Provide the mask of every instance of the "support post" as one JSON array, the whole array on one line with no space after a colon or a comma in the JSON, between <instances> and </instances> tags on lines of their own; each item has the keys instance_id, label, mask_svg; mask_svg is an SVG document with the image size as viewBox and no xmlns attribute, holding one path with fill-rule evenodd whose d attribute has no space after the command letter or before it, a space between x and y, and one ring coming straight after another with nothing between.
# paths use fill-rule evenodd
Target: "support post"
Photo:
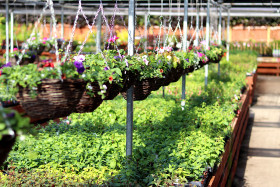
<instances>
[{"instance_id":1,"label":"support post","mask_svg":"<svg viewBox=\"0 0 280 187\"><path fill-rule=\"evenodd\" d=\"M188 21L188 0L184 0L184 13L183 30L183 51L186 52L187 50L187 37L188 27L187 29ZM186 80L186 75L185 72L182 76L182 97L181 95L182 101L185 100L185 94L186 96L185 92ZM183 108L185 104L185 102L182 102L181 105Z\"/></svg>"},{"instance_id":2,"label":"support post","mask_svg":"<svg viewBox=\"0 0 280 187\"><path fill-rule=\"evenodd\" d=\"M222 44L221 37L221 33L222 33L221 29L222 15L222 5L220 5L219 8L219 16L218 31L218 44L221 45ZM220 76L220 61L218 64L218 76Z\"/></svg>"},{"instance_id":3,"label":"support post","mask_svg":"<svg viewBox=\"0 0 280 187\"><path fill-rule=\"evenodd\" d=\"M229 42L230 38L230 10L228 7L228 12L227 27L227 53L226 60L229 61L229 44L230 40Z\"/></svg>"},{"instance_id":4,"label":"support post","mask_svg":"<svg viewBox=\"0 0 280 187\"><path fill-rule=\"evenodd\" d=\"M11 25L10 37L12 38L10 39L11 43L11 45L10 52L13 53L14 45L14 40L13 42L14 38L14 15L13 10L11 10L11 15L10 16L11 22L10 20L11 24L10 27Z\"/></svg>"},{"instance_id":5,"label":"support post","mask_svg":"<svg viewBox=\"0 0 280 187\"><path fill-rule=\"evenodd\" d=\"M144 46L144 51L147 52L148 43L147 39L148 41L148 16L146 13L144 16L144 25L145 29L144 34L145 39Z\"/></svg>"},{"instance_id":6,"label":"support post","mask_svg":"<svg viewBox=\"0 0 280 187\"><path fill-rule=\"evenodd\" d=\"M127 115L126 134L126 155L127 157L131 157L132 156L133 132L133 86L132 86L128 89L127 94ZM135 30L135 0L130 0L129 3L129 11L128 28L128 55L133 56L134 54L134 50Z\"/></svg>"},{"instance_id":7,"label":"support post","mask_svg":"<svg viewBox=\"0 0 280 187\"><path fill-rule=\"evenodd\" d=\"M206 27L206 49L207 51L209 47L210 37L209 33L210 31L210 0L208 0L207 3L207 12ZM208 82L208 65L209 64L205 65L205 88L207 88Z\"/></svg>"},{"instance_id":8,"label":"support post","mask_svg":"<svg viewBox=\"0 0 280 187\"><path fill-rule=\"evenodd\" d=\"M194 45L197 46L199 45L199 7L198 2L199 4L198 0L196 0L196 37Z\"/></svg>"},{"instance_id":9,"label":"support post","mask_svg":"<svg viewBox=\"0 0 280 187\"><path fill-rule=\"evenodd\" d=\"M61 37L63 40L64 36L64 7L65 6L61 5Z\"/></svg>"},{"instance_id":10,"label":"support post","mask_svg":"<svg viewBox=\"0 0 280 187\"><path fill-rule=\"evenodd\" d=\"M6 23L5 21L6 27L6 65L9 61L9 2L10 1L6 0Z\"/></svg>"},{"instance_id":11,"label":"support post","mask_svg":"<svg viewBox=\"0 0 280 187\"><path fill-rule=\"evenodd\" d=\"M102 17L102 13L100 10L97 17L97 26L96 41L96 53L102 52L101 51L101 27Z\"/></svg>"}]
</instances>

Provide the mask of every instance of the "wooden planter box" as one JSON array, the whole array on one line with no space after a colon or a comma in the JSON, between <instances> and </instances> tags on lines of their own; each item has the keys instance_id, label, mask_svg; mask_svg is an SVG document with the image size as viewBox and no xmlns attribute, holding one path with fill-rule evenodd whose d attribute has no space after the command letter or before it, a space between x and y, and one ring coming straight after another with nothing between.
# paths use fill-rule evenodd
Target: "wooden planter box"
<instances>
[{"instance_id":1,"label":"wooden planter box","mask_svg":"<svg viewBox=\"0 0 280 187\"><path fill-rule=\"evenodd\" d=\"M255 89L256 88L257 74L258 73L255 73L251 76L246 77L246 81L249 88L250 100L249 102L250 104L251 105L253 101Z\"/></svg>"},{"instance_id":2,"label":"wooden planter box","mask_svg":"<svg viewBox=\"0 0 280 187\"><path fill-rule=\"evenodd\" d=\"M232 123L231 125L233 130L231 138L228 140L225 146L225 150L222 156L222 160L213 176L210 180L208 186L211 187L226 186L231 185L233 179L235 174L236 169L238 162L239 154L241 145L246 129L249 117L249 109L251 96L250 87L249 88L248 86L246 91L242 96L241 101L242 105L240 109L240 113L234 118Z\"/></svg>"}]
</instances>

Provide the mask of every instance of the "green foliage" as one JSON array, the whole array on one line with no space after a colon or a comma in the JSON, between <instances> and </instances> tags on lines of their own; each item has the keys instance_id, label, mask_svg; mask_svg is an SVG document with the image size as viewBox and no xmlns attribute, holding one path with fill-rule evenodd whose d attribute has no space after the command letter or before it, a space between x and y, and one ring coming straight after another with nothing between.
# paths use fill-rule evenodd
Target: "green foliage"
<instances>
[{"instance_id":1,"label":"green foliage","mask_svg":"<svg viewBox=\"0 0 280 187\"><path fill-rule=\"evenodd\" d=\"M129 160L126 159L125 151L126 108L126 101L119 97L111 101L106 101L92 113L76 114L71 114L68 119L58 123L51 122L47 127L38 130L38 136L28 135L24 141L18 142L11 153L6 164L8 175L0 174L0 185L13 185L73 185L77 186L88 185L131 186L171 186L176 181L183 183L193 180L200 180L203 172L207 166L213 167L220 162L220 156L224 149L225 140L231 133L230 123L235 115L233 112L236 108L241 87L245 84L244 79L248 70L256 65L256 54L248 59L248 53L231 55L229 63L222 59L221 67L222 73L221 77L217 77L216 66L210 66L209 84L206 90L202 89L204 84L204 69L192 73L187 77L186 96L185 105L182 111L180 96L180 81L166 87L166 97L162 98L160 91L154 93L144 101L134 103L133 157Z\"/></svg>"},{"instance_id":2,"label":"green foliage","mask_svg":"<svg viewBox=\"0 0 280 187\"><path fill-rule=\"evenodd\" d=\"M20 135L25 134L30 131L31 126L29 123L29 118L25 118L23 117L15 111L8 109L0 109L0 140L2 139L3 135L7 135L11 133L11 131L15 131L16 133Z\"/></svg>"}]
</instances>

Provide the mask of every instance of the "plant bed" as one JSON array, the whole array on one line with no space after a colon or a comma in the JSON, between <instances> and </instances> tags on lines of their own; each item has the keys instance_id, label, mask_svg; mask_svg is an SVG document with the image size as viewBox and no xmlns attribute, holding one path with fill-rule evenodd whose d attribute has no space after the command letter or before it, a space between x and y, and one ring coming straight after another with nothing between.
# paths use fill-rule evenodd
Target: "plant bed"
<instances>
[{"instance_id":1,"label":"plant bed","mask_svg":"<svg viewBox=\"0 0 280 187\"><path fill-rule=\"evenodd\" d=\"M230 182L235 173L236 167L237 166L236 161L233 163L234 158L238 157L241 143L242 143L243 137L247 126L249 114L249 104L251 95L250 94L250 90L249 87L243 95L242 95L240 103L242 103L239 114L234 118L232 123L231 125L233 130L232 133L231 138L227 141L225 146L225 150L222 157L221 162L215 172L213 177L211 179L208 186L226 186L227 183L229 179L229 183Z\"/></svg>"},{"instance_id":2,"label":"plant bed","mask_svg":"<svg viewBox=\"0 0 280 187\"><path fill-rule=\"evenodd\" d=\"M257 77L257 73L253 73L249 75L246 77L247 86L248 85L250 89L249 92L250 90L250 106L252 103L254 98L254 94L256 86Z\"/></svg>"}]
</instances>

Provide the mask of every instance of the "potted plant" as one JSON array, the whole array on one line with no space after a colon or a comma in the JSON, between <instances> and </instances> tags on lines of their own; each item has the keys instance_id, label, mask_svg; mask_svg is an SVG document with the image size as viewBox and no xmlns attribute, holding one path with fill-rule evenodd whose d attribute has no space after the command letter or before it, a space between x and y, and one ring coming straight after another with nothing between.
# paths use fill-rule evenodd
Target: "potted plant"
<instances>
[{"instance_id":1,"label":"potted plant","mask_svg":"<svg viewBox=\"0 0 280 187\"><path fill-rule=\"evenodd\" d=\"M21 117L17 112L9 109L3 109L1 105L0 108L0 166L2 166L4 162L7 158L10 151L11 151L14 144L16 140L16 135L21 135L29 131L30 127L29 120L30 119Z\"/></svg>"}]
</instances>

